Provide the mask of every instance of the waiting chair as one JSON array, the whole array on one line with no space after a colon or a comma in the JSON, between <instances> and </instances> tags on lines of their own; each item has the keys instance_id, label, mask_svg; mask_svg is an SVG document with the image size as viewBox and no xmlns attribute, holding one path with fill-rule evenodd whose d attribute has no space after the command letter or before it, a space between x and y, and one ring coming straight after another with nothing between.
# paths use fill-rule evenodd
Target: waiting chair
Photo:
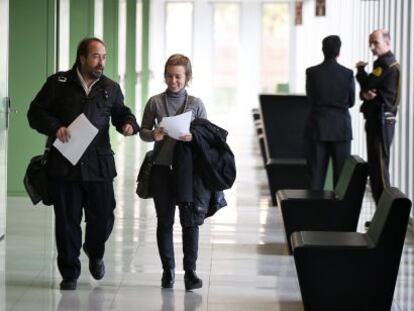
<instances>
[{"instance_id":1,"label":"waiting chair","mask_svg":"<svg viewBox=\"0 0 414 311\"><path fill-rule=\"evenodd\" d=\"M345 232L320 232L302 231L293 233L291 237L294 257L303 303L306 311L346 311L389 311L391 307L411 208L411 201L396 188L387 188L383 193L370 226L367 233Z\"/></svg>"},{"instance_id":2,"label":"waiting chair","mask_svg":"<svg viewBox=\"0 0 414 311\"><path fill-rule=\"evenodd\" d=\"M290 253L292 252L292 247L290 241L290 235L296 231L356 231L366 185L368 172L368 164L358 156L354 155L347 158L334 191L289 190L279 190L276 194L278 205L281 209L286 235Z\"/></svg>"},{"instance_id":3,"label":"waiting chair","mask_svg":"<svg viewBox=\"0 0 414 311\"><path fill-rule=\"evenodd\" d=\"M306 158L305 135L305 127L310 110L310 106L305 95L284 95L262 94L259 96L260 104L260 111L263 128L263 142L266 155L263 159L267 161L265 167L273 206L277 204L275 193L278 189L301 189L309 187L310 182Z\"/></svg>"}]
</instances>

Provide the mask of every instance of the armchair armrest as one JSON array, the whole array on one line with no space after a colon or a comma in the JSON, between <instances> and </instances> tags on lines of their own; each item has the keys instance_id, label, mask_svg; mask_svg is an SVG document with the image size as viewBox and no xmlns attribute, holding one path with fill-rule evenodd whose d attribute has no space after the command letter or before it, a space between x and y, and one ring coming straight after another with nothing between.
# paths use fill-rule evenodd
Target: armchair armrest
<instances>
[{"instance_id":1,"label":"armchair armrest","mask_svg":"<svg viewBox=\"0 0 414 311\"><path fill-rule=\"evenodd\" d=\"M333 201L338 199L334 191L316 191L301 189L286 189L277 191L276 195L279 206L282 201L288 203L298 204L301 202L306 202L306 205L310 205L315 206L319 204L317 203L322 203L328 201Z\"/></svg>"},{"instance_id":2,"label":"armchair armrest","mask_svg":"<svg viewBox=\"0 0 414 311\"><path fill-rule=\"evenodd\" d=\"M356 249L356 248L360 249L364 248L366 249L374 247L374 243L367 234L365 234L354 232L334 232L312 231L302 231L298 232L294 232L291 236L291 240L292 246L293 251L298 248L308 248L339 249L337 248L345 249L349 248Z\"/></svg>"}]
</instances>

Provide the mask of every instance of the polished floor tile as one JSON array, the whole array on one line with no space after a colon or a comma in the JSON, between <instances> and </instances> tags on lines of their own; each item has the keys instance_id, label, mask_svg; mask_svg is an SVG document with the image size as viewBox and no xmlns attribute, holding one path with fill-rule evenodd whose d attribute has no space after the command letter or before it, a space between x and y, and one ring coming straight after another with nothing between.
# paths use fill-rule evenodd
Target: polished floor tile
<instances>
[{"instance_id":1,"label":"polished floor tile","mask_svg":"<svg viewBox=\"0 0 414 311\"><path fill-rule=\"evenodd\" d=\"M160 310L164 311L184 310L237 311L252 310L303 311L293 258L288 255L280 212L278 208L270 207L266 177L256 143L249 112L216 107L214 122L230 131L228 140L236 156L238 174L236 182L231 190L226 191L228 206L220 211L200 228L200 247L197 273L203 280L203 288L192 292L185 292L183 280L181 230L177 216L174 232L176 261L177 265L175 289L171 290L160 289L161 268L156 245L156 217L152 201L138 199L134 192L136 173L148 146L136 138L120 138L115 144L118 176L114 184L117 198L116 220L113 232L107 244L105 259L107 272L103 280L97 282L89 274L87 257L81 253L82 273L78 283L78 290L71 292L60 292L59 287L60 277L56 265L56 253L53 235L53 211L51 207L32 207L27 198L8 198L6 239L0 243L0 311L48 310ZM408 239L405 247L396 289L393 310L414 310L414 242ZM368 195L365 199L358 231L364 231L363 225L373 214L373 205ZM235 116L240 122L228 122L227 115Z\"/></svg>"}]
</instances>

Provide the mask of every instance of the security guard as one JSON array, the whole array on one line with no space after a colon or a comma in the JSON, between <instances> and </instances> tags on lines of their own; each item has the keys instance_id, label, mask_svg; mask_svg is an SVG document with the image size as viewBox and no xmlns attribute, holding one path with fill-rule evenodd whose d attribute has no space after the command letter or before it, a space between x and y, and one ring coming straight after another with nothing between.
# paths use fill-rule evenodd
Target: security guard
<instances>
[{"instance_id":1,"label":"security guard","mask_svg":"<svg viewBox=\"0 0 414 311\"><path fill-rule=\"evenodd\" d=\"M390 186L389 171L390 148L393 139L396 120L397 108L399 97L400 75L400 69L399 65L390 49L390 36L388 31L383 29L378 29L371 33L369 39L370 48L373 54L377 58L374 63L372 73L366 74L364 67L368 64L361 61L356 64L358 71L356 76L361 88L360 96L363 101L360 110L363 114L366 121L365 126L367 138L367 148L370 180L372 195L377 205L384 188Z\"/></svg>"},{"instance_id":2,"label":"security guard","mask_svg":"<svg viewBox=\"0 0 414 311\"><path fill-rule=\"evenodd\" d=\"M59 270L63 278L60 284L61 290L75 290L81 269L79 257L82 244L82 233L81 229L82 209L84 209L86 226L84 250L89 259L89 269L94 279L100 279L104 276L105 270L103 259L106 241L113 229L115 201L113 186L113 179L116 175L114 156L110 143L109 132L109 124L110 118L117 131L126 136L136 134L140 128L129 108L124 105L124 99L119 85L103 75L106 55L105 43L96 38L86 38L79 43L76 62L70 71L56 73L49 77L31 104L27 116L31 127L53 140L58 139L64 143L71 139L68 127L82 112L99 131L76 165L72 165L56 148L52 147L49 153L47 171L51 181L50 188L55 214L55 230L58 255L57 261Z\"/></svg>"}]
</instances>

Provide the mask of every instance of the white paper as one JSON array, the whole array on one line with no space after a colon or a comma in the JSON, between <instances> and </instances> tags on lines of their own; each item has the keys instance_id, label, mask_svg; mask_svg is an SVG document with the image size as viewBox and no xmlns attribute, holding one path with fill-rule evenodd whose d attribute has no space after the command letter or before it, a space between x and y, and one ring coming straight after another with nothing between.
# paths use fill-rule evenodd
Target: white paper
<instances>
[{"instance_id":1,"label":"white paper","mask_svg":"<svg viewBox=\"0 0 414 311\"><path fill-rule=\"evenodd\" d=\"M177 140L182 136L190 133L190 126L192 114L192 110L175 116L169 117L164 117L160 123L160 127L163 127L164 129L167 133L167 135Z\"/></svg>"},{"instance_id":2,"label":"white paper","mask_svg":"<svg viewBox=\"0 0 414 311\"><path fill-rule=\"evenodd\" d=\"M99 130L88 120L86 116L82 113L68 126L70 133L70 138L68 142L62 143L60 140L56 139L53 144L62 154L66 158L75 166L89 145L97 134Z\"/></svg>"}]
</instances>

